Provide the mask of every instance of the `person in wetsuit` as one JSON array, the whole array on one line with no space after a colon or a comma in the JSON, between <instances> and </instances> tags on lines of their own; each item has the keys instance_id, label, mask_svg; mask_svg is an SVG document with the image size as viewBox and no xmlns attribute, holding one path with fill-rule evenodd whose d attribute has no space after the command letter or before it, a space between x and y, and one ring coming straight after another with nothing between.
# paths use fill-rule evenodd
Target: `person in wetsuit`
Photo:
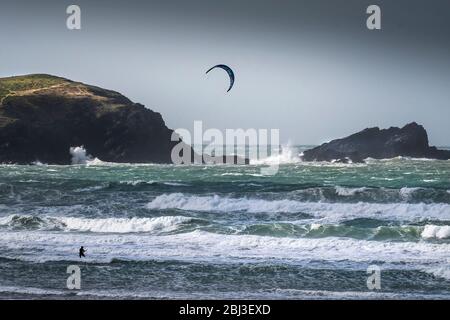
<instances>
[{"instance_id":1,"label":"person in wetsuit","mask_svg":"<svg viewBox=\"0 0 450 320\"><path fill-rule=\"evenodd\" d=\"M82 245L81 248L79 250L79 256L80 258L85 257L85 253L86 251Z\"/></svg>"}]
</instances>

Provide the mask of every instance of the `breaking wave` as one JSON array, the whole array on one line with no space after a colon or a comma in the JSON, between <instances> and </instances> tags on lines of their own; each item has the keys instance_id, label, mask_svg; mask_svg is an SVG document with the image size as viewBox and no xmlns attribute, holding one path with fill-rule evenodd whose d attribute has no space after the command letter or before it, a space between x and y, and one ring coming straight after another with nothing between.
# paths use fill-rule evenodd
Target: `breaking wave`
<instances>
[{"instance_id":1,"label":"breaking wave","mask_svg":"<svg viewBox=\"0 0 450 320\"><path fill-rule=\"evenodd\" d=\"M413 268L438 266L447 261L450 244L446 243L418 242L384 242L332 237L322 238L295 238L249 235L235 235L219 234L196 230L197 231L167 235L151 235L144 236L132 233L124 234L107 234L99 235L95 233L84 234L76 233L21 232L8 232L0 233L1 246L4 251L1 255L5 258L9 258L8 251L15 248L21 248L26 254L15 254L12 258L30 261L70 261L77 258L74 254L74 244L82 243L89 249L90 262L105 262L110 263L114 259L140 261L158 260L243 262L258 261L281 261L296 263L306 262L314 260L341 262L347 261L368 263L375 260L393 263L402 268L411 263Z\"/></svg>"},{"instance_id":2,"label":"breaking wave","mask_svg":"<svg viewBox=\"0 0 450 320\"><path fill-rule=\"evenodd\" d=\"M72 157L71 161L73 165L74 164L87 164L88 161L92 161L92 157L86 153L88 152L86 150L83 146L80 146L76 147L70 147L70 149L69 151Z\"/></svg>"},{"instance_id":3,"label":"breaking wave","mask_svg":"<svg viewBox=\"0 0 450 320\"><path fill-rule=\"evenodd\" d=\"M86 149L82 146L78 146L76 147L70 147L69 151L71 156L72 156L71 161L72 165L104 165L109 163L105 162L97 158L93 158L92 156L88 154Z\"/></svg>"},{"instance_id":4,"label":"breaking wave","mask_svg":"<svg viewBox=\"0 0 450 320\"><path fill-rule=\"evenodd\" d=\"M336 186L335 189L337 194L341 196L352 196L358 193L360 193L366 191L367 189L366 187L354 188L349 188L338 186Z\"/></svg>"},{"instance_id":5,"label":"breaking wave","mask_svg":"<svg viewBox=\"0 0 450 320\"><path fill-rule=\"evenodd\" d=\"M126 233L149 232L170 232L175 230L181 226L191 222L195 219L182 216L164 216L152 218L106 218L94 219L71 217L42 217L23 215L12 215L0 218L0 226L7 227L14 230L21 229L53 230L89 232L104 233Z\"/></svg>"},{"instance_id":6,"label":"breaking wave","mask_svg":"<svg viewBox=\"0 0 450 320\"><path fill-rule=\"evenodd\" d=\"M419 241L422 239L430 239L433 237L424 237L425 226L403 225L398 226L394 225L366 226L360 226L353 220L343 224L322 224L318 223L302 224L282 222L278 223L256 224L249 225L237 234L246 234L267 236L288 237L322 238L331 237L351 238L364 240L387 241Z\"/></svg>"},{"instance_id":7,"label":"breaking wave","mask_svg":"<svg viewBox=\"0 0 450 320\"><path fill-rule=\"evenodd\" d=\"M250 164L255 165L271 165L288 164L297 163L301 162L301 160L297 151L297 150L289 145L286 145L281 147L281 152L278 154L272 155L262 159L252 159L250 160Z\"/></svg>"},{"instance_id":8,"label":"breaking wave","mask_svg":"<svg viewBox=\"0 0 450 320\"><path fill-rule=\"evenodd\" d=\"M405 156L396 156L398 157L377 159L369 157L363 160L367 163L385 162L404 161L416 161L421 162L428 161L432 162L437 161L449 161L447 160L441 160L429 158L420 158Z\"/></svg>"},{"instance_id":9,"label":"breaking wave","mask_svg":"<svg viewBox=\"0 0 450 320\"><path fill-rule=\"evenodd\" d=\"M428 239L432 238L443 239L449 239L450 237L450 226L442 226L430 225L426 225L421 235L423 238Z\"/></svg>"},{"instance_id":10,"label":"breaking wave","mask_svg":"<svg viewBox=\"0 0 450 320\"><path fill-rule=\"evenodd\" d=\"M224 227L214 223L205 224L202 219L182 216L164 216L152 218L103 218L93 219L73 217L40 217L28 215L12 215L0 218L0 227L6 228L13 231L26 231L30 230L51 231L76 232L107 233L142 233L161 234L175 232L189 232L195 230L203 230L206 225L206 230L215 230L215 232L242 235L268 236L298 238L313 238L338 237L366 240L389 241L418 241L422 239L450 239L450 226L439 226L428 224L424 226L412 225L389 225L379 221L366 222L360 219L346 221L342 224L334 224L305 221L301 220L264 223L254 222L240 226Z\"/></svg>"},{"instance_id":11,"label":"breaking wave","mask_svg":"<svg viewBox=\"0 0 450 320\"><path fill-rule=\"evenodd\" d=\"M232 213L237 212L260 213L306 213L325 220L338 222L344 220L354 218L368 218L402 220L428 219L443 220L450 220L450 205L442 203L427 204L421 203L414 204L408 203L369 203L365 202L351 203L304 202L293 200L269 200L250 198L240 198L222 197L217 195L203 196L186 195L182 193L172 193L158 196L152 201L146 205L148 209L155 210L175 209L193 211L201 211L224 212Z\"/></svg>"}]
</instances>

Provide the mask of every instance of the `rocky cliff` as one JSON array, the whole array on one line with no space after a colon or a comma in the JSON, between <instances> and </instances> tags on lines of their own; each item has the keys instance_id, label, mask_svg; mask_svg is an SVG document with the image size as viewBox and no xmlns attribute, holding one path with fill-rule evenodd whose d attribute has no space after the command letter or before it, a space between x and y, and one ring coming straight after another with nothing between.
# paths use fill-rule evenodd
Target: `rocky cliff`
<instances>
[{"instance_id":1,"label":"rocky cliff","mask_svg":"<svg viewBox=\"0 0 450 320\"><path fill-rule=\"evenodd\" d=\"M160 163L171 163L171 150L178 142L171 141L172 130L166 126L160 114L131 101L124 96L116 92L50 75L29 75L17 77L0 78L0 163L12 163L25 164L37 161L50 164L71 164L70 147L84 146L89 154L104 161L141 163L145 162Z\"/></svg>"}]
</instances>

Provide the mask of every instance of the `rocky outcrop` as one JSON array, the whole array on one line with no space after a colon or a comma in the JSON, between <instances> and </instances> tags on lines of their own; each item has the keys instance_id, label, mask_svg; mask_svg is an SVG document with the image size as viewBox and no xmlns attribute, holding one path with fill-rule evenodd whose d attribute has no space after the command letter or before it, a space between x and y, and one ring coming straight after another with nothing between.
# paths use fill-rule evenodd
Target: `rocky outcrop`
<instances>
[{"instance_id":1,"label":"rocky outcrop","mask_svg":"<svg viewBox=\"0 0 450 320\"><path fill-rule=\"evenodd\" d=\"M420 125L414 122L404 126L403 128L393 127L381 130L377 127L373 128L369 128L362 131L341 139L334 140L304 152L303 156L303 160L308 161L316 161L361 162L366 158L373 158L378 159L391 158L401 156L419 158L444 159L442 160L450 159L450 151L443 150L439 150L435 147L430 147L426 130Z\"/></svg>"},{"instance_id":2,"label":"rocky outcrop","mask_svg":"<svg viewBox=\"0 0 450 320\"><path fill-rule=\"evenodd\" d=\"M91 156L107 162L126 163L172 163L172 151L175 146L182 147L179 154L184 160L183 153L187 151L186 163L205 163L203 156L197 154L179 139L171 141L173 131L166 126L160 113L155 112L138 103L134 103L124 96L116 92L50 75L37 74L16 77L0 78L0 163L29 164L37 161L49 164L71 164L74 156L70 153L71 147L82 147ZM235 156L210 158L208 163L223 163L248 164L249 160Z\"/></svg>"},{"instance_id":3,"label":"rocky outcrop","mask_svg":"<svg viewBox=\"0 0 450 320\"><path fill-rule=\"evenodd\" d=\"M166 126L160 113L154 112L116 92L49 75L30 75L0 79L0 163L9 163L26 164L36 161L51 164L71 164L70 147L84 146L90 155L109 162L156 163L171 163L171 150L178 141L171 141L172 130Z\"/></svg>"}]
</instances>

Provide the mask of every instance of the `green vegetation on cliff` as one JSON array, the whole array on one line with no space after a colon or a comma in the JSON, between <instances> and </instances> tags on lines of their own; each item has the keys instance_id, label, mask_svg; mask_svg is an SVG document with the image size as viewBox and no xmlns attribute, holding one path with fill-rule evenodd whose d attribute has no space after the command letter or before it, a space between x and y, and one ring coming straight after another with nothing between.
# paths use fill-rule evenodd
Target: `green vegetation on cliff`
<instances>
[{"instance_id":1,"label":"green vegetation on cliff","mask_svg":"<svg viewBox=\"0 0 450 320\"><path fill-rule=\"evenodd\" d=\"M0 100L3 100L6 96L11 95L25 91L32 90L36 90L48 88L53 86L72 82L66 79L54 76L43 74L32 74L34 75L17 76L4 78L0 78Z\"/></svg>"}]
</instances>

